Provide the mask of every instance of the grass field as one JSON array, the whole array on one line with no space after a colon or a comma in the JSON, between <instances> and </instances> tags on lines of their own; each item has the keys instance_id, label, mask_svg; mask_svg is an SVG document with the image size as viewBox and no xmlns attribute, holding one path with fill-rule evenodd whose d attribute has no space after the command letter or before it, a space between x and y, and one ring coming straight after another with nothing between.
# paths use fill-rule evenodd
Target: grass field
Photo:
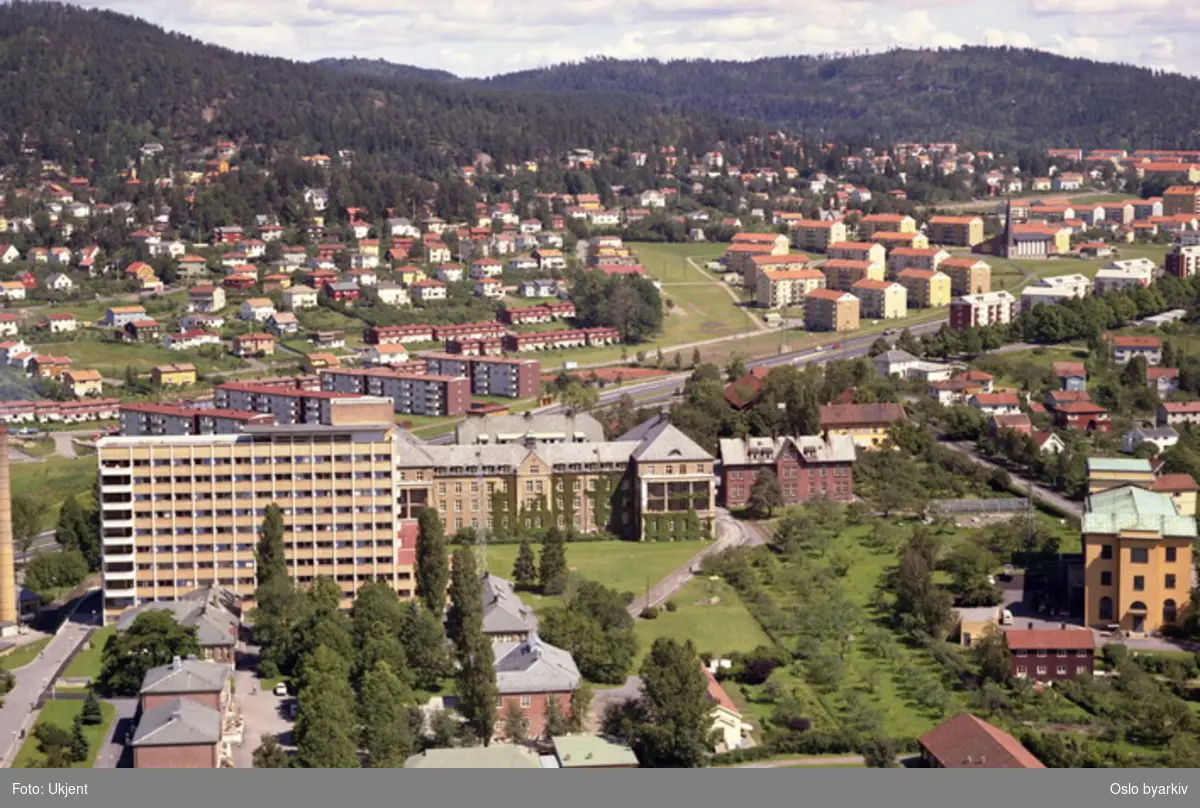
<instances>
[{"instance_id":1,"label":"grass field","mask_svg":"<svg viewBox=\"0 0 1200 808\"><path fill-rule=\"evenodd\" d=\"M43 638L21 646L9 653L0 657L0 669L9 670L14 670L23 666L33 660L49 642L49 638Z\"/></svg>"},{"instance_id":2,"label":"grass field","mask_svg":"<svg viewBox=\"0 0 1200 808\"><path fill-rule=\"evenodd\" d=\"M101 700L100 704L103 720L98 726L84 726L83 731L88 743L89 752L86 760L74 763L71 768L91 768L95 758L108 735L115 713L113 706L107 702ZM74 718L82 709L84 703L82 699L48 701L42 710L35 726L45 723L55 724L69 732ZM38 748L38 743L31 729L12 764L12 768L42 767L44 759Z\"/></svg>"},{"instance_id":3,"label":"grass field","mask_svg":"<svg viewBox=\"0 0 1200 808\"><path fill-rule=\"evenodd\" d=\"M567 545L567 562L571 571L620 592L630 591L640 596L644 594L648 580L651 586L683 564L705 546L698 542L643 543L622 541L573 542ZM510 578L519 544L498 544L487 547L488 570L503 578ZM522 598L537 609L558 604L562 600L556 596L545 597L531 593L522 593ZM534 546L535 554L540 552L540 547Z\"/></svg>"},{"instance_id":4,"label":"grass field","mask_svg":"<svg viewBox=\"0 0 1200 808\"><path fill-rule=\"evenodd\" d=\"M1169 249L1169 245L1151 244L1119 245L1119 257L1089 260L1082 260L1068 257L1044 260L986 258L993 268L993 289L1006 288L1013 292L1013 286L1005 287L998 286L998 279L1007 279L1011 276L1019 276L1021 268L1040 277L1074 274L1082 274L1093 279L1098 270L1115 260L1124 260L1136 258L1147 258L1161 265Z\"/></svg>"},{"instance_id":5,"label":"grass field","mask_svg":"<svg viewBox=\"0 0 1200 808\"><path fill-rule=\"evenodd\" d=\"M80 495L82 501L90 496L96 472L96 460L90 457L70 459L58 457L50 457L42 462L12 464L11 471L13 496L30 496L38 506L42 514L41 525L43 529L52 528L57 520L58 511L63 501L72 494Z\"/></svg>"},{"instance_id":6,"label":"grass field","mask_svg":"<svg viewBox=\"0 0 1200 808\"><path fill-rule=\"evenodd\" d=\"M771 645L771 641L745 607L736 591L725 582L698 578L687 583L671 599L676 605L676 610L672 612L660 608L658 617L652 620L639 620L635 626L639 642L639 653L634 665L636 669L656 638L668 637L681 642L692 640L698 652L721 656L736 652L748 652L761 645Z\"/></svg>"},{"instance_id":7,"label":"grass field","mask_svg":"<svg viewBox=\"0 0 1200 808\"><path fill-rule=\"evenodd\" d=\"M242 360L230 355L224 355L216 359L201 355L197 350L169 351L156 344L132 344L86 339L41 344L37 349L42 353L69 356L76 368L97 370L107 378L122 379L126 367L132 367L135 372L144 373L157 365L182 362L193 363L201 373L219 370L236 370L247 366Z\"/></svg>"},{"instance_id":8,"label":"grass field","mask_svg":"<svg viewBox=\"0 0 1200 808\"><path fill-rule=\"evenodd\" d=\"M80 650L71 661L62 675L66 678L81 678L85 677L95 680L100 674L102 650L107 640L115 632L115 627L110 625L95 630L90 636L88 646Z\"/></svg>"}]
</instances>

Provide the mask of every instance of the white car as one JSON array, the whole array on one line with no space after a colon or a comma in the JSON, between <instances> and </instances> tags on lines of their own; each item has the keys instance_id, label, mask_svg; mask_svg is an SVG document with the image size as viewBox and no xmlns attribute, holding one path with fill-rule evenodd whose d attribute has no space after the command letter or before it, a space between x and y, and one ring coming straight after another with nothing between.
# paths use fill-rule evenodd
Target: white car
<instances>
[{"instance_id":1,"label":"white car","mask_svg":"<svg viewBox=\"0 0 1200 808\"><path fill-rule=\"evenodd\" d=\"M286 697L288 694L288 689L287 684L283 682L278 682L273 690L274 695L281 697Z\"/></svg>"}]
</instances>

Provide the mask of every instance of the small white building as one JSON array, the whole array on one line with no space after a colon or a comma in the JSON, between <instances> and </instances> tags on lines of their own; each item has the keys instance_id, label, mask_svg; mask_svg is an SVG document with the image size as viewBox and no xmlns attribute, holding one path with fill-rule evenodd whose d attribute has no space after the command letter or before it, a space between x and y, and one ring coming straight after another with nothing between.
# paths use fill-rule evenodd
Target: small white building
<instances>
[{"instance_id":1,"label":"small white building","mask_svg":"<svg viewBox=\"0 0 1200 808\"><path fill-rule=\"evenodd\" d=\"M239 309L238 315L239 319L266 323L276 312L273 304L269 298L251 298L244 301Z\"/></svg>"}]
</instances>

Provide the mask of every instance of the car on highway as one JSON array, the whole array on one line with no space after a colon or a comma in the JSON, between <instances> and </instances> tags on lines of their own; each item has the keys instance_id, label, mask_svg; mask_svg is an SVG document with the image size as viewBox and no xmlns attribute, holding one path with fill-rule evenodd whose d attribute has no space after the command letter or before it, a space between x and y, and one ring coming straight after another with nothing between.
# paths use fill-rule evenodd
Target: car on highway
<instances>
[{"instance_id":1,"label":"car on highway","mask_svg":"<svg viewBox=\"0 0 1200 808\"><path fill-rule=\"evenodd\" d=\"M833 345L829 347L833 350L841 349L841 345L842 344L838 343Z\"/></svg>"}]
</instances>

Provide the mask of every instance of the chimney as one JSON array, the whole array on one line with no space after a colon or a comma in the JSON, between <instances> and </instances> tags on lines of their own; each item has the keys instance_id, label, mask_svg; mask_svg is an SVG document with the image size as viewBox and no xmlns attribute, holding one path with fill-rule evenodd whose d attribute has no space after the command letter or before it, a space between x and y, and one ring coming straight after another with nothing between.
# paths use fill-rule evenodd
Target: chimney
<instances>
[{"instance_id":1,"label":"chimney","mask_svg":"<svg viewBox=\"0 0 1200 808\"><path fill-rule=\"evenodd\" d=\"M17 624L18 619L14 548L12 525L9 446L7 426L0 425L0 625L7 623Z\"/></svg>"},{"instance_id":2,"label":"chimney","mask_svg":"<svg viewBox=\"0 0 1200 808\"><path fill-rule=\"evenodd\" d=\"M1065 631L1066 629L1067 631L1067 625L1065 622L1061 622L1063 623L1060 623L1060 629Z\"/></svg>"}]
</instances>

